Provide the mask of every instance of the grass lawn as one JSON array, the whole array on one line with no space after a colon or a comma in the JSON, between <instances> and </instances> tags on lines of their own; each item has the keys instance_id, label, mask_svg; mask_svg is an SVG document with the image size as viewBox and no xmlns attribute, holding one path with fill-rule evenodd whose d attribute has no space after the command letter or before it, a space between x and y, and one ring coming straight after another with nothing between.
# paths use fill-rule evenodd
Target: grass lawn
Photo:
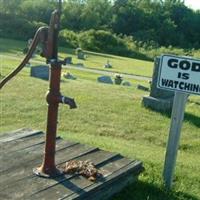
<instances>
[{"instance_id":1,"label":"grass lawn","mask_svg":"<svg viewBox=\"0 0 200 200\"><path fill-rule=\"evenodd\" d=\"M85 67L92 68L103 70L107 70L115 72L124 73L134 74L138 75L151 77L152 76L153 64L152 62L146 61L137 60L137 59L123 57L105 54L95 53L87 51L86 52L87 58L88 59L84 60L77 59L75 55L73 54L70 55L74 59L72 59L74 63L83 63ZM112 68L108 69L105 69L104 66L107 62L108 61L112 64ZM69 55L68 53L66 54L61 53L61 56L67 56ZM65 49L60 48L62 52L67 52L63 50Z\"/></svg>"},{"instance_id":2,"label":"grass lawn","mask_svg":"<svg viewBox=\"0 0 200 200\"><path fill-rule=\"evenodd\" d=\"M70 71L77 76L78 80L63 80L61 84L61 90L64 95L74 97L78 105L78 109L74 110L69 110L68 106L60 105L59 110L59 117L58 134L67 139L78 141L99 147L113 152L117 152L132 159L136 158L143 161L145 170L139 178L138 182L127 187L123 191L112 198L112 200L200 200L200 161L199 157L200 151L200 96L191 96L187 104L186 108L176 169L174 187L172 191L168 192L163 188L162 175L166 144L169 130L170 116L152 111L143 107L141 101L143 95L148 95L148 93L136 89L136 85L140 83L149 85L148 83L132 80L132 86L128 87L102 84L96 82L96 75L89 73L74 70ZM44 96L48 88L48 82L38 79L29 76L30 68L24 68L20 73L3 88L0 95L1 107L0 133L26 127L45 131L46 123L46 116L47 108ZM5 76L9 71L16 67L19 62L18 60L0 57L1 74ZM12 55L17 52L23 45L19 41L19 48L16 40L12 51L12 42L6 46L1 46L2 55ZM143 61L140 61L142 66Z\"/></svg>"},{"instance_id":3,"label":"grass lawn","mask_svg":"<svg viewBox=\"0 0 200 200\"><path fill-rule=\"evenodd\" d=\"M138 75L152 77L153 63L148 61L143 61L135 59L117 56L97 53L86 51L87 58L88 59L84 60L77 59L74 49L60 48L60 56L63 58L68 57L72 57L72 62L75 64L80 63L84 64L85 67L112 71L121 73L125 73L134 74ZM2 55L6 55L17 56L17 58L23 58L22 51L26 46L26 42L20 42L15 40L5 39L1 39L0 37L0 51ZM103 66L107 63L107 59L113 66L113 68L109 69L105 69ZM40 56L32 60L41 60Z\"/></svg>"}]
</instances>

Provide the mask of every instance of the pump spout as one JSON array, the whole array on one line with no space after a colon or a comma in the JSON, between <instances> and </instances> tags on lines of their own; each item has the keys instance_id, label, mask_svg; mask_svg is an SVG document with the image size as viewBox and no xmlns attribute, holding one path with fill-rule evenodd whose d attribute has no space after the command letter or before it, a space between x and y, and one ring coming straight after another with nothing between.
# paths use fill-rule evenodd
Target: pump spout
<instances>
[{"instance_id":1,"label":"pump spout","mask_svg":"<svg viewBox=\"0 0 200 200\"><path fill-rule=\"evenodd\" d=\"M74 109L78 107L77 106L76 103L74 99L69 97L61 96L60 102L64 104L65 104L69 105L70 109Z\"/></svg>"}]
</instances>

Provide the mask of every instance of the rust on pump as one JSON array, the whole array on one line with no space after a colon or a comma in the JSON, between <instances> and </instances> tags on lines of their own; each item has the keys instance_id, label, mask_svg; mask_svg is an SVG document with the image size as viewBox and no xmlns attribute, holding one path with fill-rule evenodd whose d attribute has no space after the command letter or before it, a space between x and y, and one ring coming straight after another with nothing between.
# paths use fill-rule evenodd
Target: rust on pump
<instances>
[{"instance_id":1,"label":"rust on pump","mask_svg":"<svg viewBox=\"0 0 200 200\"><path fill-rule=\"evenodd\" d=\"M73 98L63 96L60 92L60 83L62 64L65 64L65 61L58 60L58 37L60 24L61 6L62 2L63 1L59 0L59 4L58 9L52 12L49 27L43 27L39 28L35 35L31 46L26 56L19 66L7 76L0 82L0 89L13 77L19 73L28 62L36 48L39 43L43 44L42 45L42 51L41 56L45 57L48 64L50 64L50 69L49 90L46 96L46 100L48 104L47 123L45 145L45 150L42 164L38 167L33 170L34 174L44 177L52 177L57 175L61 173L56 167L55 163L56 139L57 127L58 109L59 103L68 104L71 110L77 107L75 102Z\"/></svg>"}]
</instances>

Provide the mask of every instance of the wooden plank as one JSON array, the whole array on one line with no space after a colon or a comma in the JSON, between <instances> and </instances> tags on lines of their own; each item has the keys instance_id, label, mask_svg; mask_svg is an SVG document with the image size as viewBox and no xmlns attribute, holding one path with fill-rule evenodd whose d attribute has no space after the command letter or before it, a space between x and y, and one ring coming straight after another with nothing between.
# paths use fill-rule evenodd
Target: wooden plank
<instances>
[{"instance_id":1,"label":"wooden plank","mask_svg":"<svg viewBox=\"0 0 200 200\"><path fill-rule=\"evenodd\" d=\"M21 132L26 132L24 131L29 132L33 130L29 128L22 128L20 129L19 129L7 132L0 133L0 140L2 138L9 137L13 135L19 134Z\"/></svg>"},{"instance_id":2,"label":"wooden plank","mask_svg":"<svg viewBox=\"0 0 200 200\"><path fill-rule=\"evenodd\" d=\"M40 134L42 132L40 131L35 131L28 129L22 129L15 131L5 134L2 135L2 137L0 137L0 144L6 142L8 142L22 138L29 137L33 136L34 135Z\"/></svg>"},{"instance_id":3,"label":"wooden plank","mask_svg":"<svg viewBox=\"0 0 200 200\"><path fill-rule=\"evenodd\" d=\"M35 166L34 164L37 163L41 163L43 158L43 154L44 144L40 144L37 146L32 147L22 150L23 151L12 152L8 157L2 156L2 158L0 154L0 177L5 174L14 172L17 168L17 170L21 170L25 167L32 166L30 165ZM56 142L57 150L56 154L61 151L66 149L67 148L71 148L76 145L78 145L78 143L62 141L64 140L60 139Z\"/></svg>"},{"instance_id":4,"label":"wooden plank","mask_svg":"<svg viewBox=\"0 0 200 200\"><path fill-rule=\"evenodd\" d=\"M28 134L24 129L12 133L8 133L8 137L6 140L6 135L0 137L1 154L0 155L0 198L5 200L9 199L28 199L35 200L64 199L69 200L73 199L80 200L91 200L93 199L98 200L108 198L120 190L130 182L135 181L143 168L141 162L137 161L132 161L123 157L118 154L115 154L77 143L70 142L66 142L59 138L57 145L56 162L60 168L65 162L77 158L80 160L91 160L100 170L104 177L98 178L97 182L92 182L85 178L77 174L71 175L62 175L49 179L37 177L32 172L32 168L41 165L43 155L42 148L44 148L44 139L41 132L27 130ZM5 153L7 151L10 153Z\"/></svg>"},{"instance_id":5,"label":"wooden plank","mask_svg":"<svg viewBox=\"0 0 200 200\"><path fill-rule=\"evenodd\" d=\"M133 162L129 164L113 172L114 173L105 178L104 182L97 184L91 185L83 190L79 194L75 193L71 196L63 199L70 200L68 199L79 200L86 200L93 199L98 200L107 199L119 192L126 186L131 183L135 182L137 179L139 174L143 169L141 165L142 164L137 162Z\"/></svg>"},{"instance_id":6,"label":"wooden plank","mask_svg":"<svg viewBox=\"0 0 200 200\"><path fill-rule=\"evenodd\" d=\"M101 200L110 199L113 195L118 193L121 192L122 189L130 184L131 184L137 181L138 180L138 176L135 176L131 174L131 171L127 176L119 177L117 181L113 181L109 186L107 183L106 187L100 187L93 191L91 191L87 192L87 195L80 195L76 197L72 197L68 198L68 200L74 198L74 200Z\"/></svg>"},{"instance_id":7,"label":"wooden plank","mask_svg":"<svg viewBox=\"0 0 200 200\"><path fill-rule=\"evenodd\" d=\"M71 175L68 175L64 176L60 176L53 179L48 179L42 178L35 176L28 177L12 184L10 184L5 188L0 189L0 195L4 195L4 199L23 199L21 198L29 199L29 196L34 193L36 193L42 189L48 188L58 184L59 183L68 178L72 176ZM95 159L97 162L101 162L107 160L108 156L106 157L105 158L104 154L98 154L95 158ZM84 154L85 158L91 157L87 155L89 154ZM74 155L76 158L76 156L78 152L77 151ZM109 154L109 157L113 156L113 154ZM81 154L82 150L78 153ZM65 154L67 154L67 151L65 151ZM95 152L99 152L101 151L97 151ZM53 198L48 198L51 199Z\"/></svg>"},{"instance_id":8,"label":"wooden plank","mask_svg":"<svg viewBox=\"0 0 200 200\"><path fill-rule=\"evenodd\" d=\"M82 156L78 157L78 161L79 160L83 161L88 160L89 160L94 163L97 167L104 165L112 160L114 160L119 159L120 155L118 154L107 152L103 151L98 149L98 151L94 151L88 154L86 154ZM67 181L72 178L79 176L76 174L71 174L73 175L67 174L59 181L62 182ZM47 190L52 187L54 187L54 185L51 185L51 186L44 188L36 192L39 193L43 191ZM63 163L62 165L58 165L58 167L64 166ZM77 158L73 158L71 159L77 159ZM58 184L57 182L56 185Z\"/></svg>"},{"instance_id":9,"label":"wooden plank","mask_svg":"<svg viewBox=\"0 0 200 200\"><path fill-rule=\"evenodd\" d=\"M0 152L1 156L3 154L7 154L14 151L14 152L17 151L24 150L22 149L28 148L32 146L37 145L41 143L44 143L45 138L43 133L41 131L41 134L38 134L31 137L22 138L15 140L9 142L3 143L0 144Z\"/></svg>"},{"instance_id":10,"label":"wooden plank","mask_svg":"<svg viewBox=\"0 0 200 200\"><path fill-rule=\"evenodd\" d=\"M0 185L2 189L8 187L16 182L25 180L26 178L30 178L34 176L32 172L32 170L33 168L38 166L41 164L43 155L42 154L41 156L42 152L40 152L40 156L36 158L31 160L32 161L27 161L27 160L19 166L20 165L15 166L11 169L3 172L0 176ZM56 152L56 163L62 163L74 158L77 157L93 152L98 150L98 148L89 147L78 143L73 143L70 146L71 142L67 147L66 142L65 143L66 147L61 149Z\"/></svg>"},{"instance_id":11,"label":"wooden plank","mask_svg":"<svg viewBox=\"0 0 200 200\"><path fill-rule=\"evenodd\" d=\"M74 199L72 198L74 194L80 195L84 193L87 188L87 187L102 184L105 182L104 179L112 174L113 172L114 171L131 163L132 161L125 159L118 155L114 157L113 161L105 162L103 166L102 164L100 168L102 175L103 173L103 178L101 179L96 183L94 183L86 179L81 176L76 175L76 176L69 178L64 181L61 182L53 187L47 188L39 193L35 195L33 195L33 199L49 199L50 197L53 199L60 199L64 198ZM103 152L103 156L107 156L107 152ZM93 159L96 160L95 156ZM97 163L97 167L99 167L98 165Z\"/></svg>"},{"instance_id":12,"label":"wooden plank","mask_svg":"<svg viewBox=\"0 0 200 200\"><path fill-rule=\"evenodd\" d=\"M25 164L23 163L28 163L33 161L36 160L41 160L44 147L44 142L41 144L40 144L33 146L29 148L23 149L24 150L9 153L7 156L3 155L0 155L0 175L6 171L12 171L13 169L22 167ZM73 142L68 142L61 140L63 139L58 139L56 143L56 147L58 151L74 145L76 144Z\"/></svg>"},{"instance_id":13,"label":"wooden plank","mask_svg":"<svg viewBox=\"0 0 200 200\"><path fill-rule=\"evenodd\" d=\"M94 184L88 184L88 185L84 182L81 183L79 187L82 189L77 193L78 192L76 192L69 196L65 196L65 197L60 199L68 199L66 200L73 199L84 199L84 200L88 199L93 200L106 199L110 197L117 192L118 192L125 186L129 183L134 181L135 180L137 176L135 176L133 172L136 171L135 166L132 162L128 163L127 161L127 164L122 165L124 166L119 166L111 171L105 166L104 169L109 171L110 172L110 173L104 175L104 178L98 182ZM124 172L125 174L122 173Z\"/></svg>"},{"instance_id":14,"label":"wooden plank","mask_svg":"<svg viewBox=\"0 0 200 200\"><path fill-rule=\"evenodd\" d=\"M51 199L49 198L55 199L59 199L65 194L70 194L77 191L77 186L71 180L82 179L82 181L90 182L91 183L90 181L76 174L74 175L64 175L57 183L50 185L47 187L42 187L44 188L37 191L37 192L31 195L31 199ZM79 160L90 160L98 167L106 164L110 162L109 161L118 159L121 157L120 155L111 153L100 150L96 152L94 152L92 153L79 158ZM53 195L52 196L52 197L49 196Z\"/></svg>"}]
</instances>

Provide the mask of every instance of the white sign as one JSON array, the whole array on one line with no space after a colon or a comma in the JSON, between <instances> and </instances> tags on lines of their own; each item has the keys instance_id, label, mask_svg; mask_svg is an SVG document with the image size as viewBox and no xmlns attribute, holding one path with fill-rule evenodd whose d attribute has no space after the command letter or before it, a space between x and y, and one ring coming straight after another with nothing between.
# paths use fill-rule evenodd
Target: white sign
<instances>
[{"instance_id":1,"label":"white sign","mask_svg":"<svg viewBox=\"0 0 200 200\"><path fill-rule=\"evenodd\" d=\"M160 66L158 76L158 82L157 84L158 88L171 90L176 91L178 91L200 95L200 60L187 57L182 57L170 55L162 55L161 58L160 62Z\"/></svg>"}]
</instances>

